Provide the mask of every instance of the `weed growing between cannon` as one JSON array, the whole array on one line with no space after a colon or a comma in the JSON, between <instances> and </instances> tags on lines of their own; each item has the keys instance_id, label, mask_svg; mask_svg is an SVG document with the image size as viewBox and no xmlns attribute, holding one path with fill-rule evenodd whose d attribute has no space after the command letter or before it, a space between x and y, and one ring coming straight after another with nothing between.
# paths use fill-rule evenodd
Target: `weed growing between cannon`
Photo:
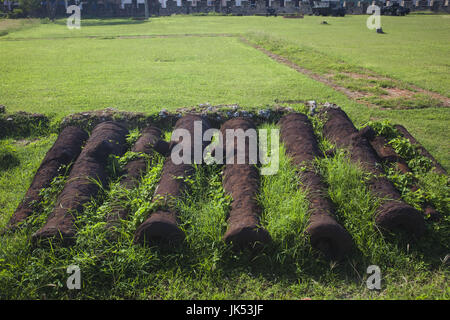
<instances>
[{"instance_id":1,"label":"weed growing between cannon","mask_svg":"<svg viewBox=\"0 0 450 320\"><path fill-rule=\"evenodd\" d=\"M377 122L372 120L361 127L369 126L373 128L378 135L384 136L395 151L407 164L412 172L403 173L398 170L394 164L384 163L383 165L388 179L401 191L403 199L410 204L421 210L421 205L426 201L430 202L440 212L444 214L450 212L450 204L448 200L450 196L449 191L450 182L447 176L440 173L434 169L434 165L432 160L422 155L418 147L414 145L407 139L401 136L400 132L388 121ZM418 186L417 190L410 190L414 180Z\"/></svg>"},{"instance_id":2,"label":"weed growing between cannon","mask_svg":"<svg viewBox=\"0 0 450 320\"><path fill-rule=\"evenodd\" d=\"M261 186L261 192L258 198L263 209L262 219L261 223L272 236L274 243L274 251L279 253L274 257L281 264L291 261L301 260L309 255L311 248L305 233L309 217L308 210L308 201L305 192L298 188L300 184L296 168L290 163L290 159L285 154L284 146L280 146L280 170L278 174L273 176L266 176L262 177Z\"/></svg>"}]
</instances>

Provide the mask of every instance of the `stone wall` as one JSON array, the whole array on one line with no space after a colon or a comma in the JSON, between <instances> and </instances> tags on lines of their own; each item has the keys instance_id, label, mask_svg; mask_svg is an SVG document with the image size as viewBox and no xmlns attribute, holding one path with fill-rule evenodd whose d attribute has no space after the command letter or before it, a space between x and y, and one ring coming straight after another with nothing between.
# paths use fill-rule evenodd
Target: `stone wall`
<instances>
[{"instance_id":1,"label":"stone wall","mask_svg":"<svg viewBox=\"0 0 450 320\"><path fill-rule=\"evenodd\" d=\"M309 1L295 0L181 0L149 0L150 12L151 16L166 16L174 14L206 14L211 13L237 15L265 15L269 7L274 8L278 15L289 14L312 14L312 10ZM82 15L86 17L143 17L145 13L143 1L127 1L129 2L121 5L121 0L98 0L94 2L83 1ZM412 11L428 11L450 13L449 8L449 0L391 0L391 2L396 1ZM366 14L367 8L373 1L369 0L363 1L349 0L344 2L344 5L347 10L347 14ZM64 4L58 8L58 16L66 16ZM385 0L375 0L375 4L381 7L385 4ZM2 0L0 0L0 8L4 11L8 11ZM69 5L74 3L74 0L68 0ZM47 11L43 9L42 16L44 17Z\"/></svg>"},{"instance_id":2,"label":"stone wall","mask_svg":"<svg viewBox=\"0 0 450 320\"><path fill-rule=\"evenodd\" d=\"M158 13L159 15L164 16L174 14L184 14L207 13L214 12L220 14L247 15L266 14L269 1L261 0L255 0L251 1L243 0L234 0L230 1L224 0L209 1L205 0L192 1L182 0L161 0L166 2L161 4ZM278 14L288 13L286 14L302 13L302 8L306 9L300 1L272 0L269 5L276 10Z\"/></svg>"},{"instance_id":3,"label":"stone wall","mask_svg":"<svg viewBox=\"0 0 450 320\"><path fill-rule=\"evenodd\" d=\"M402 3L405 8L410 8L411 12L418 11L429 11L438 12L449 13L449 4L448 0L403 0Z\"/></svg>"},{"instance_id":4,"label":"stone wall","mask_svg":"<svg viewBox=\"0 0 450 320\"><path fill-rule=\"evenodd\" d=\"M150 0L153 1L161 1L152 6L158 9L152 11L152 15L158 15L165 16L173 14L190 14L209 13L214 12L218 14L247 15L266 15L268 6L275 9L278 15L287 14L303 14L307 15L313 13L309 1L293 0L213 0L215 1L199 0L195 1L191 0ZM427 11L431 10L437 12L449 12L448 8L448 0L419 0L416 6L416 0L402 0L402 5L414 11ZM367 8L373 1L351 1L345 1L344 5L347 10L347 14L366 14ZM381 7L386 1L378 0L374 3ZM138 12L143 15L143 9Z\"/></svg>"},{"instance_id":5,"label":"stone wall","mask_svg":"<svg viewBox=\"0 0 450 320\"><path fill-rule=\"evenodd\" d=\"M207 0L150 0L150 14L154 16L166 16L174 14L206 14L210 13L240 15L266 15L268 6L275 9L278 14L307 14L311 13L311 8L308 2L303 2L300 0L215 0L211 1ZM100 3L95 13L89 8L84 8L83 11L87 11L93 15L106 16L144 16L144 4L139 4L135 10L131 4L126 4L120 8L120 2L117 4L112 4L107 7Z\"/></svg>"},{"instance_id":6,"label":"stone wall","mask_svg":"<svg viewBox=\"0 0 450 320\"><path fill-rule=\"evenodd\" d=\"M411 12L418 11L429 11L445 13L450 13L449 6L449 0L401 0L393 1L391 0L391 3L396 2L400 3L400 5L410 9ZM374 4L381 7L385 5L385 1L375 0L377 1L350 1L344 1L343 5L347 10L347 14L366 14L367 8L374 2L376 3Z\"/></svg>"}]
</instances>

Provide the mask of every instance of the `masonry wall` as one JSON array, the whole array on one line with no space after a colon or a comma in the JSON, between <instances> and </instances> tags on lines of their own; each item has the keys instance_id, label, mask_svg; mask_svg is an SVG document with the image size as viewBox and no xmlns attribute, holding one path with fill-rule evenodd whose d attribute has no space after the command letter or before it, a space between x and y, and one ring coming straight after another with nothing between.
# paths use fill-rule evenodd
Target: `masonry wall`
<instances>
[{"instance_id":1,"label":"masonry wall","mask_svg":"<svg viewBox=\"0 0 450 320\"><path fill-rule=\"evenodd\" d=\"M286 14L302 14L307 15L312 13L311 7L308 1L294 0L237 0L217 0L213 1L203 0L192 1L184 0L149 0L150 8L150 14L153 16L166 16L174 14L206 14L214 12L218 14L247 15L265 15L269 6L274 9L279 15ZM134 6L130 4L121 5L121 0L108 1L102 0L97 1L84 4L82 14L86 17L143 17L145 13L143 4L141 3ZM412 11L429 11L450 13L448 0L402 0L402 5ZM362 1L348 0L344 5L347 10L347 14L366 14L367 8L373 1ZM57 12L57 16L66 16L66 11L64 6L59 6ZM9 12L9 8L0 0L0 9L5 12ZM385 1L377 0L374 3L379 6L383 6ZM44 7L39 14L43 17L46 15L46 10ZM68 5L73 4L74 0L69 0ZM17 7L18 3L12 6Z\"/></svg>"},{"instance_id":2,"label":"masonry wall","mask_svg":"<svg viewBox=\"0 0 450 320\"><path fill-rule=\"evenodd\" d=\"M179 1L171 0L166 1L166 8L161 7L158 11L159 15L184 14L201 13L206 13L215 12L219 14L249 15L262 14L266 14L267 10L266 6L268 1L263 0L247 1L241 1L241 2L221 0L212 1L202 0L196 2L183 0ZM289 13L302 13L302 8L305 9L301 2L299 1L271 0L271 7L275 9L278 14Z\"/></svg>"},{"instance_id":3,"label":"masonry wall","mask_svg":"<svg viewBox=\"0 0 450 320\"><path fill-rule=\"evenodd\" d=\"M202 13L207 14L213 12L220 14L245 15L266 15L268 6L276 10L277 14L307 14L311 13L311 8L309 4L300 0L245 0L237 1L217 0L213 1L201 0L196 1L180 0L150 0L150 14L158 16L166 16L174 14L197 14ZM107 7L101 4L97 8L95 13L89 8L82 9L90 14L102 16L144 16L144 4L139 4L135 10L131 4L126 4L121 8L120 3L111 5Z\"/></svg>"},{"instance_id":4,"label":"masonry wall","mask_svg":"<svg viewBox=\"0 0 450 320\"><path fill-rule=\"evenodd\" d=\"M450 13L448 0L418 0L420 1L412 0L403 0L398 2L406 8L410 8L411 12L418 11L429 11L446 13ZM348 14L366 14L367 8L371 5L373 1L369 1L365 2L361 1L345 1L343 5L346 9ZM376 0L374 4L381 7L384 5L385 1Z\"/></svg>"},{"instance_id":5,"label":"masonry wall","mask_svg":"<svg viewBox=\"0 0 450 320\"><path fill-rule=\"evenodd\" d=\"M223 0L208 1L206 0L190 1L184 0L169 0L165 1L165 7L157 0L150 0L155 3L152 5L151 14L165 16L173 14L190 14L209 13L214 12L220 14L247 15L266 15L268 7L274 8L278 15L287 14L303 14L307 15L313 13L309 2L298 0L241 0L240 2ZM416 5L416 0L404 0L403 5L413 11L427 11L431 10L437 12L449 12L448 0L419 0ZM347 10L347 14L366 14L367 8L373 1L346 1L344 6ZM386 2L378 0L374 3L381 7ZM139 16L144 14L142 4L137 13Z\"/></svg>"}]
</instances>

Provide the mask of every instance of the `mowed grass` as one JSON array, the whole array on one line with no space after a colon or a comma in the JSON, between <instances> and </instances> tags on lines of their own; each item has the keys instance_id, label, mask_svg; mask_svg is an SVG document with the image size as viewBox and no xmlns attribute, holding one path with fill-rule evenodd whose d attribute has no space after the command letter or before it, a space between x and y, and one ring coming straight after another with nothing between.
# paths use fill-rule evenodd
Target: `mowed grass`
<instances>
[{"instance_id":1,"label":"mowed grass","mask_svg":"<svg viewBox=\"0 0 450 320\"><path fill-rule=\"evenodd\" d=\"M97 36L102 37L142 35L219 34L232 34L236 35L257 32L261 32L290 41L301 47L315 50L333 59L338 58L348 63L368 68L378 73L388 75L449 96L448 76L450 66L448 62L450 38L450 15L411 15L404 17L395 17L383 16L381 20L383 29L387 34L380 35L366 27L367 15L349 16L343 18L307 16L303 19L284 19L280 17L204 17L178 16L154 18L147 22L124 19L82 19L80 30L68 30L65 19L58 20L56 24L43 24L38 27L10 33L1 39L77 37ZM324 20L328 21L327 25L320 24Z\"/></svg>"},{"instance_id":2,"label":"mowed grass","mask_svg":"<svg viewBox=\"0 0 450 320\"><path fill-rule=\"evenodd\" d=\"M11 111L21 110L51 114L60 116L75 112L113 107L122 110L151 112L164 108L172 110L178 107L190 106L208 102L215 105L236 103L247 107L274 103L275 99L295 99L319 97L332 100L339 96L331 89L271 60L261 53L245 45L235 38L223 37L199 38L195 37L180 38L124 39L69 39L2 42L0 48L2 81L0 85L0 101Z\"/></svg>"}]
</instances>

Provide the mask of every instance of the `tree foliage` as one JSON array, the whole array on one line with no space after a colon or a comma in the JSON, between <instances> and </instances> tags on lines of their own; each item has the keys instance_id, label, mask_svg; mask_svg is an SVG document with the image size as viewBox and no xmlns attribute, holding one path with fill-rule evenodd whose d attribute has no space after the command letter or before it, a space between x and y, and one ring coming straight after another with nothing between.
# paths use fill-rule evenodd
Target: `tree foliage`
<instances>
[{"instance_id":1,"label":"tree foliage","mask_svg":"<svg viewBox=\"0 0 450 320\"><path fill-rule=\"evenodd\" d=\"M27 16L33 16L39 8L41 5L41 0L19 0L19 5Z\"/></svg>"}]
</instances>

